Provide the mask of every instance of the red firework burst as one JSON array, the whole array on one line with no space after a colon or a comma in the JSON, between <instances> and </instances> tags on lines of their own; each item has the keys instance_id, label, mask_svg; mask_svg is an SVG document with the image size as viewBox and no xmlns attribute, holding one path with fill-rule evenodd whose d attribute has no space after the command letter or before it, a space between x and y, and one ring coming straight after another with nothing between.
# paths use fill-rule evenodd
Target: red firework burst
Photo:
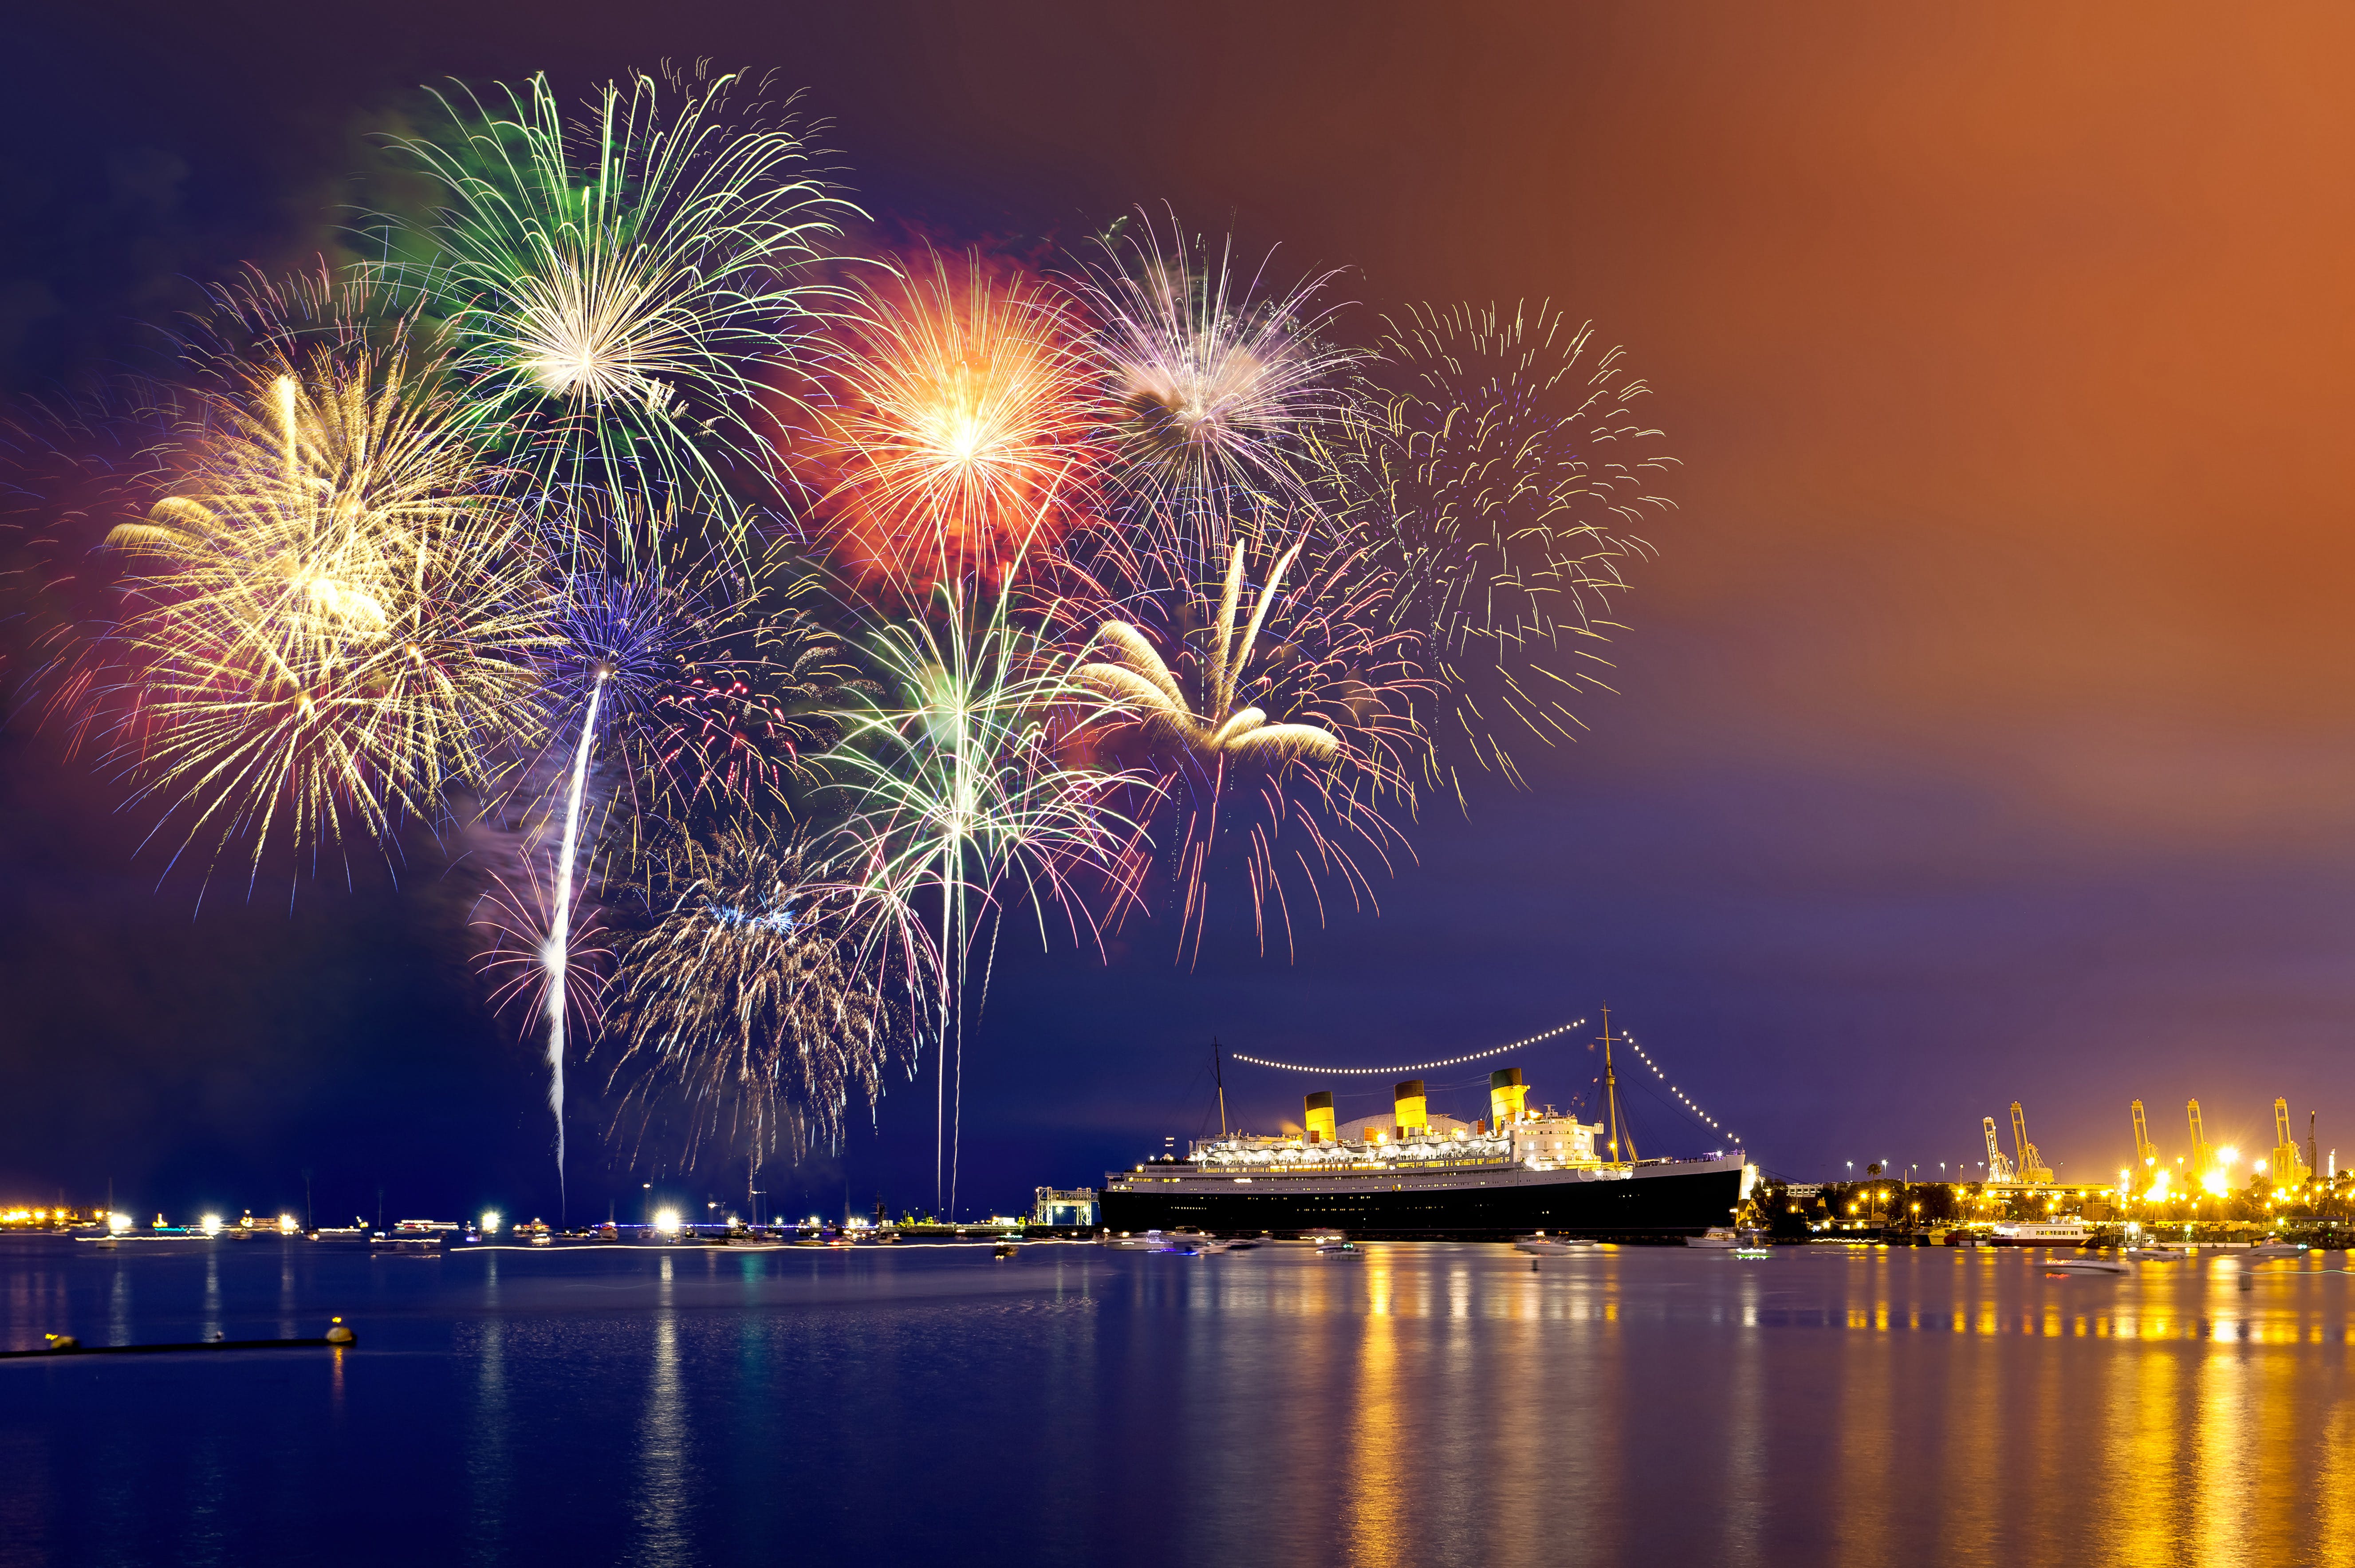
<instances>
[{"instance_id":1,"label":"red firework burst","mask_svg":"<svg viewBox=\"0 0 2355 1568\"><path fill-rule=\"evenodd\" d=\"M839 565L859 583L920 596L944 578L976 573L999 581L1020 558L1044 551L1088 513L1100 467L1106 428L1073 305L1053 285L1012 265L969 252L959 264L929 251L897 276L859 287L858 304L838 324L823 366L823 395L788 443L787 461L799 481L815 495L819 529Z\"/></svg>"}]
</instances>

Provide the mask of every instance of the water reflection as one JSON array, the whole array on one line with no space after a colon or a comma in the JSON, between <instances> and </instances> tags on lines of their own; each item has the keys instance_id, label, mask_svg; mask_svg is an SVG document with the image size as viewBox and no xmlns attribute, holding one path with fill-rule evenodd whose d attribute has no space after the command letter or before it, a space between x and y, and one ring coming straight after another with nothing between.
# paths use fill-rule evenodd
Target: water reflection
<instances>
[{"instance_id":1,"label":"water reflection","mask_svg":"<svg viewBox=\"0 0 2355 1568\"><path fill-rule=\"evenodd\" d=\"M474 1371L472 1392L474 1417L467 1433L466 1475L472 1525L468 1539L472 1558L484 1563L506 1561L504 1543L506 1506L515 1486L508 1448L510 1419L506 1363L507 1324L498 1311L498 1257L495 1253L484 1260L483 1316L469 1328Z\"/></svg>"},{"instance_id":2,"label":"water reflection","mask_svg":"<svg viewBox=\"0 0 2355 1568\"><path fill-rule=\"evenodd\" d=\"M1365 1299L1355 1370L1355 1398L1348 1424L1352 1435L1344 1529L1345 1560L1352 1563L1391 1564L1412 1557L1411 1474L1403 1444L1414 1414L1407 1407L1399 1362L1398 1274L1389 1255L1379 1254L1364 1263Z\"/></svg>"},{"instance_id":3,"label":"water reflection","mask_svg":"<svg viewBox=\"0 0 2355 1568\"><path fill-rule=\"evenodd\" d=\"M2243 1270L2232 1260L2151 1266L2120 1277L2049 1276L2033 1257L1947 1251L1789 1249L1755 1263L1662 1248L1530 1259L1501 1249L1375 1244L1351 1258L1277 1246L1194 1260L1077 1248L996 1264L986 1251L865 1254L575 1252L496 1253L426 1275L318 1249L43 1253L13 1268L0 1242L0 1330L19 1345L71 1308L120 1340L184 1338L199 1296L207 1323L354 1313L362 1348L321 1357L101 1358L69 1370L0 1363L0 1518L68 1521L51 1561L282 1561L267 1532L365 1542L381 1502L350 1478L453 1505L404 1513L396 1561L513 1560L715 1563L874 1558L964 1563L1609 1563L2221 1564L2355 1561L2355 1391L2348 1378L2351 1281L2332 1258Z\"/></svg>"},{"instance_id":4,"label":"water reflection","mask_svg":"<svg viewBox=\"0 0 2355 1568\"><path fill-rule=\"evenodd\" d=\"M666 1250L661 1254L653 1319L651 1364L645 1402L639 1424L637 1451L638 1478L633 1505L641 1545L636 1560L661 1568L696 1561L687 1530L687 1507L688 1478L674 1254Z\"/></svg>"}]
</instances>

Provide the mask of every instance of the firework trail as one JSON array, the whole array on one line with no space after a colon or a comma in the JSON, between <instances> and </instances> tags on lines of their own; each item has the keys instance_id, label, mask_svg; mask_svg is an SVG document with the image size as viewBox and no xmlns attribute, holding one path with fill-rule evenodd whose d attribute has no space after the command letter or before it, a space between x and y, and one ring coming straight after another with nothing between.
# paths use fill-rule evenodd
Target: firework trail
<instances>
[{"instance_id":1,"label":"firework trail","mask_svg":"<svg viewBox=\"0 0 2355 1568\"><path fill-rule=\"evenodd\" d=\"M275 831L316 848L353 829L381 837L402 817L432 818L449 788L492 782L550 632L541 551L525 519L465 438L463 414L398 321L309 341L297 335L256 344L244 364L217 364L218 385L193 397L176 480L142 521L116 526L106 543L132 564L120 621L101 649L115 730L112 755L136 781L136 794L190 817L186 843L251 837L254 869Z\"/></svg>"},{"instance_id":2,"label":"firework trail","mask_svg":"<svg viewBox=\"0 0 2355 1568\"><path fill-rule=\"evenodd\" d=\"M544 73L482 97L462 88L441 100L450 122L439 133L397 144L440 188L440 219L421 236L389 227L380 276L445 320L455 345L453 365L488 437L503 443L510 459L558 485L601 484L625 495L645 470L722 501L718 465L756 449L746 420L837 291L811 272L822 247L857 209L836 196L790 119L737 128L728 121L741 77L658 80L643 74L602 87L576 118L564 113Z\"/></svg>"},{"instance_id":3,"label":"firework trail","mask_svg":"<svg viewBox=\"0 0 2355 1568\"><path fill-rule=\"evenodd\" d=\"M703 816L763 815L784 806L786 784L805 773L805 752L830 745L839 731L831 712L858 686L839 645L799 606L811 583L774 551L747 569L711 526L682 522L673 511L634 507L551 517L547 531L571 550L556 592L560 608L542 667L532 730L549 737L550 749L519 774L528 787L501 805L502 815L560 825L552 871L553 897L538 919L549 933L538 948L544 971L541 1007L560 1177L565 1151L564 1107L572 912L589 885L586 869L616 816L626 838L618 853L636 865L644 834ZM513 904L515 882L496 877L495 908ZM536 846L526 847L529 887L537 891ZM483 923L502 933L516 923L504 918Z\"/></svg>"},{"instance_id":4,"label":"firework trail","mask_svg":"<svg viewBox=\"0 0 2355 1568\"><path fill-rule=\"evenodd\" d=\"M1017 560L1041 551L1086 514L1102 453L1092 369L1070 302L1054 285L974 251L956 262L932 251L898 277L863 282L821 357L823 390L783 455L802 486L814 496L823 536L843 573L863 590L890 592L921 605L937 584L971 574L1000 581Z\"/></svg>"},{"instance_id":5,"label":"firework trail","mask_svg":"<svg viewBox=\"0 0 2355 1568\"><path fill-rule=\"evenodd\" d=\"M612 1021L622 1050L614 1072L644 1065L627 1097L648 1112L674 1091L687 1100L687 1157L707 1138L741 1135L756 1164L780 1150L796 1160L815 1143L839 1145L852 1096L862 1093L871 1110L906 1037L907 1007L891 967L867 962L866 910L857 891L826 876L804 837L779 837L759 824L679 837L651 850L646 880L648 925L624 945Z\"/></svg>"},{"instance_id":6,"label":"firework trail","mask_svg":"<svg viewBox=\"0 0 2355 1568\"><path fill-rule=\"evenodd\" d=\"M582 805L599 711L610 671L600 670L583 719L566 801L563 835L557 863L552 926L545 952L549 975L547 1011L549 1029L548 1060L550 1070L549 1104L556 1126L558 1173L561 1186L565 1149L564 1125L565 985L575 876L575 856L579 842Z\"/></svg>"},{"instance_id":7,"label":"firework trail","mask_svg":"<svg viewBox=\"0 0 2355 1568\"><path fill-rule=\"evenodd\" d=\"M1328 449L1329 466L1371 554L1396 576L1391 624L1419 637L1450 746L1512 779L1518 776L1499 728L1550 741L1574 738L1572 702L1582 690L1605 689L1593 647L1608 637L1613 598L1625 586L1623 564L1651 550L1635 528L1671 505L1649 488L1674 461L1657 450L1662 432L1641 422L1630 410L1650 389L1629 372L1621 348L1597 349L1590 325L1574 325L1550 305L1529 311L1458 305L1444 311L1422 306L1386 325L1380 372L1393 385L1368 392L1364 411ZM1502 709L1507 724L1491 722L1472 677L1484 666L1498 671L1503 689L1485 707Z\"/></svg>"},{"instance_id":8,"label":"firework trail","mask_svg":"<svg viewBox=\"0 0 2355 1568\"><path fill-rule=\"evenodd\" d=\"M1187 239L1171 211L1167 235L1140 208L1141 227L1124 236L1126 219L1101 240L1102 254L1085 272L1082 292L1099 325L1092 339L1114 417L1114 472L1146 515L1207 503L1215 515L1230 492L1288 497L1302 491L1301 443L1304 434L1348 412L1340 376L1362 356L1320 340L1333 311L1317 301L1337 274L1314 275L1280 293L1263 288L1273 251L1248 273L1236 265L1231 236L1213 252L1203 240Z\"/></svg>"}]
</instances>

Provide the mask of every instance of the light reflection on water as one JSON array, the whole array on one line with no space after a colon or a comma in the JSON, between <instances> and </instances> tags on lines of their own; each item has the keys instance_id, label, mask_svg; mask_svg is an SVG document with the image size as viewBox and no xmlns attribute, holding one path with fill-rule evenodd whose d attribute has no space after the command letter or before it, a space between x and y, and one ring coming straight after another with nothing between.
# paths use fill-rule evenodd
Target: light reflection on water
<instances>
[{"instance_id":1,"label":"light reflection on water","mask_svg":"<svg viewBox=\"0 0 2355 1568\"><path fill-rule=\"evenodd\" d=\"M2355 1561L2355 1407L2345 1377L2355 1326L2344 1257L2148 1265L2124 1278L2047 1276L2032 1256L1926 1250L1790 1249L1761 1262L1668 1248L1530 1259L1500 1248L1374 1245L1352 1258L1278 1246L1199 1259L1046 1246L997 1264L985 1248L832 1253L615 1248L389 1259L303 1243L158 1243L102 1253L60 1243L0 1242L0 1342L19 1349L62 1327L94 1343L316 1332L338 1311L360 1329L360 1349L0 1363L0 1561L772 1563L805 1557L963 1563L2255 1563ZM421 1499L387 1530L387 1499Z\"/></svg>"}]
</instances>

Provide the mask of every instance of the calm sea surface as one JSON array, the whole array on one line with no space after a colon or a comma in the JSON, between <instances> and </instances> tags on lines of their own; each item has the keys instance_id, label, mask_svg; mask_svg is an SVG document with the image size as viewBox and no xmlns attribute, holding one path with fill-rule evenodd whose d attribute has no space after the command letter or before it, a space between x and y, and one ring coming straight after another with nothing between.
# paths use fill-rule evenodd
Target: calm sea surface
<instances>
[{"instance_id":1,"label":"calm sea surface","mask_svg":"<svg viewBox=\"0 0 2355 1568\"><path fill-rule=\"evenodd\" d=\"M2146 1264L2129 1278L2048 1277L2034 1256L1945 1250L1779 1249L1770 1260L1657 1248L1531 1260L1498 1247L1376 1243L1354 1259L1283 1246L1199 1259L1042 1244L1001 1264L984 1247L841 1253L614 1248L382 1258L305 1243L89 1244L0 1241L0 1347L27 1349L60 1328L95 1343L318 1334L339 1311L360 1333L358 1348L0 1362L0 1563L1100 1563L2265 1564L2355 1562L2355 1323L2342 1254L2267 1264Z\"/></svg>"}]
</instances>

